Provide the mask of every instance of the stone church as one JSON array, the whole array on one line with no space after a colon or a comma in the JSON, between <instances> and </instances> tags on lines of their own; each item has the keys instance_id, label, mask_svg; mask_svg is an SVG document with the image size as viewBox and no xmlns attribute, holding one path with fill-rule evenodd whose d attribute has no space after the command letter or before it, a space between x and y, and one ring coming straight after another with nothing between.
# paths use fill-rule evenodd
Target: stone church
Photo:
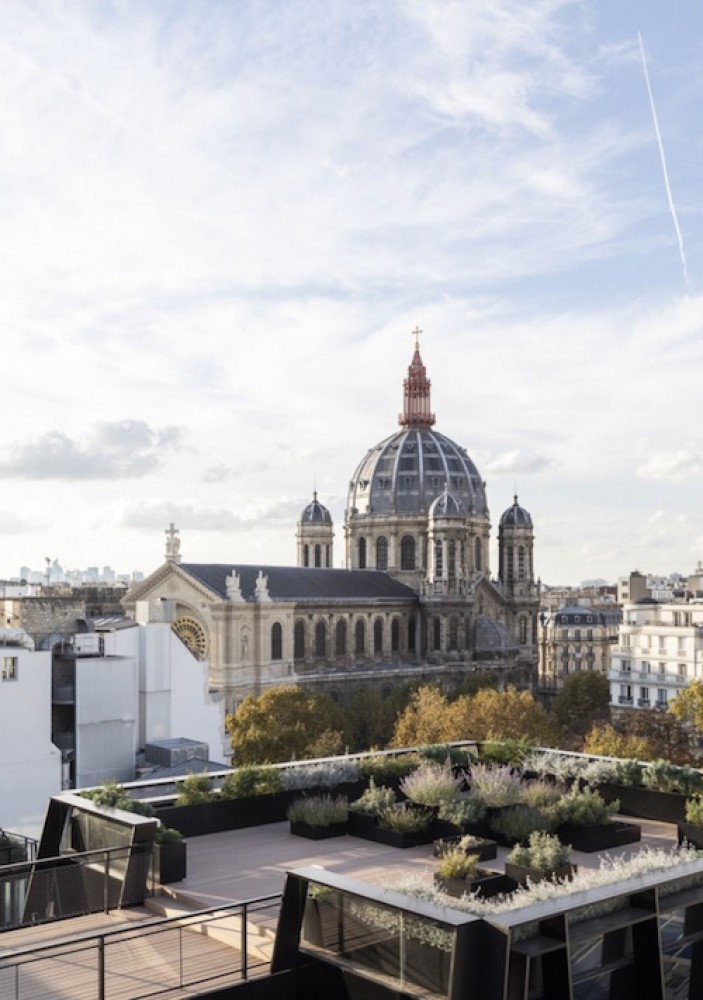
<instances>
[{"instance_id":1,"label":"stone church","mask_svg":"<svg viewBox=\"0 0 703 1000\"><path fill-rule=\"evenodd\" d=\"M529 513L515 501L500 518L498 536L499 560L497 576L492 575L489 560L490 521L485 484L466 449L434 429L429 381L416 337L414 352L404 384L400 429L368 450L351 477L344 523L345 570L334 567L334 525L329 511L314 494L297 524L297 566L243 565L233 562L207 564L182 561L178 536L173 524L167 533L166 563L130 591L123 602L133 615L138 602L159 602L159 616L170 614L175 632L199 659L208 659L210 686L224 691L227 710L233 712L245 696L282 683L310 686L343 701L351 690L370 683L386 692L411 681L435 681L452 688L476 670L496 670L500 683L531 688L536 676L536 641L539 598L533 570L533 524Z\"/></svg>"}]
</instances>

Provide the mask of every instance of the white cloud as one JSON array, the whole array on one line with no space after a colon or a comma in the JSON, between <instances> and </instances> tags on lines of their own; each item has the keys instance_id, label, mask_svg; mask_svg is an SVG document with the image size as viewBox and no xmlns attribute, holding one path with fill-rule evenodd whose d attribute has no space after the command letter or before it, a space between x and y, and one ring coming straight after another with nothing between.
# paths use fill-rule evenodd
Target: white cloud
<instances>
[{"instance_id":1,"label":"white cloud","mask_svg":"<svg viewBox=\"0 0 703 1000\"><path fill-rule=\"evenodd\" d=\"M674 452L669 452L654 454L643 464L637 470L637 474L640 478L645 479L672 482L680 482L700 478L703 471L703 458L698 454L686 448L681 448Z\"/></svg>"}]
</instances>

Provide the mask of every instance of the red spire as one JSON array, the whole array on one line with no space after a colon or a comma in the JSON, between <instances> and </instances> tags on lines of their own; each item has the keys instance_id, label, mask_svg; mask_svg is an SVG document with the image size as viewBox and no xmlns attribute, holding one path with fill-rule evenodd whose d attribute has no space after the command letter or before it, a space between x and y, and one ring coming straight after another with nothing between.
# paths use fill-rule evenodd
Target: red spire
<instances>
[{"instance_id":1,"label":"red spire","mask_svg":"<svg viewBox=\"0 0 703 1000\"><path fill-rule=\"evenodd\" d=\"M422 331L417 327L413 332L415 339L415 348L412 360L408 370L408 376L404 381L404 411L399 417L400 426L432 426L435 421L435 416L430 410L430 391L431 383L426 374L426 370L421 358L419 346L419 336Z\"/></svg>"}]
</instances>

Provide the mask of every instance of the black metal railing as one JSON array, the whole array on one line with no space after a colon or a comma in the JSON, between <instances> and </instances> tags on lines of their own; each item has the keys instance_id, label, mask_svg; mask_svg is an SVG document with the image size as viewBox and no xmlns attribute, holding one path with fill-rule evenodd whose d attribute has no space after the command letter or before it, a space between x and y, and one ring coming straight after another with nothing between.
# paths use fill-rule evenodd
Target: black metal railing
<instances>
[{"instance_id":1,"label":"black metal railing","mask_svg":"<svg viewBox=\"0 0 703 1000\"><path fill-rule=\"evenodd\" d=\"M40 860L30 860L5 866L0 869L0 932L56 921L66 918L142 904L145 898L154 894L154 880L151 871L152 844L136 844L128 846L68 854Z\"/></svg>"},{"instance_id":2,"label":"black metal railing","mask_svg":"<svg viewBox=\"0 0 703 1000\"><path fill-rule=\"evenodd\" d=\"M77 935L37 947L25 947L0 957L0 996L5 1000L24 1000L28 996L51 995L51 985L59 976L70 996L101 1000L129 996L131 1000L144 1000L172 990L196 988L207 984L210 989L221 988L268 972L281 897L277 894L225 906L204 909L102 932Z\"/></svg>"},{"instance_id":3,"label":"black metal railing","mask_svg":"<svg viewBox=\"0 0 703 1000\"><path fill-rule=\"evenodd\" d=\"M0 829L0 867L16 863L20 861L32 860L36 857L38 841L33 838Z\"/></svg>"}]
</instances>

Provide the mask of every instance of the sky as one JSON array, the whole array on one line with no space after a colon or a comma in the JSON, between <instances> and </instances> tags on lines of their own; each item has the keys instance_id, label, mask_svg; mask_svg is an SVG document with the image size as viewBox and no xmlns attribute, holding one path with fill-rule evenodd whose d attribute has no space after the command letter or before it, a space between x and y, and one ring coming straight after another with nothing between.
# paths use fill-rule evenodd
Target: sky
<instances>
[{"instance_id":1,"label":"sky","mask_svg":"<svg viewBox=\"0 0 703 1000\"><path fill-rule=\"evenodd\" d=\"M465 447L485 478L493 526L516 493L535 521L535 570L547 585L646 572L691 572L703 554L701 395L703 299L703 5L646 0L228 0L3 0L0 9L0 324L3 346L0 403L0 577L56 559L66 568L110 565L120 572L153 571L163 562L168 523L177 524L184 561L294 565L296 521L315 488L336 522L335 565L343 565L343 512L349 480L365 451L395 431L417 325L439 430Z\"/></svg>"}]
</instances>

